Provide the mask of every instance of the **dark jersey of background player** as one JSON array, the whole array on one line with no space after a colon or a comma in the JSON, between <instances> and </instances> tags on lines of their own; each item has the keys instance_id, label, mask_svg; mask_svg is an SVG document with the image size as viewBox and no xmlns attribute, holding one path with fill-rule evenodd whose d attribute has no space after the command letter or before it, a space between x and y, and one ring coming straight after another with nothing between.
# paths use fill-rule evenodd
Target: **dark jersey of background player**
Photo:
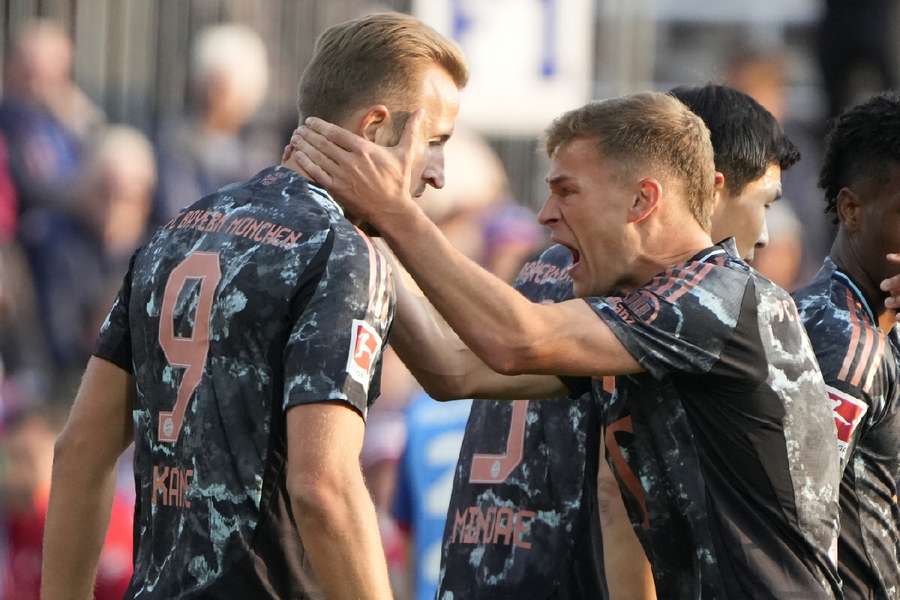
<instances>
[{"instance_id":1,"label":"dark jersey of background player","mask_svg":"<svg viewBox=\"0 0 900 600\"><path fill-rule=\"evenodd\" d=\"M655 277L650 283L622 298L588 298L588 303L647 372L637 376L617 376L615 390L604 409L608 430L630 429L627 451L608 450L607 457L620 485L633 526L646 551L660 598L840 598L836 564L839 463L833 448L834 427L830 409L823 405L824 383L791 297L741 262L730 240L712 247Z\"/></svg>"},{"instance_id":2,"label":"dark jersey of background player","mask_svg":"<svg viewBox=\"0 0 900 600\"><path fill-rule=\"evenodd\" d=\"M134 257L122 289L101 331L96 354L133 373L138 391L134 407L137 504L135 567L127 598L157 598L221 596L255 598L296 597L315 588L285 488L286 411L296 405L329 401L346 403L364 416L377 391L382 343L393 315L393 287L388 265L346 218L328 194L287 168L273 166L248 181L201 199L159 230Z\"/></svg>"},{"instance_id":3,"label":"dark jersey of background player","mask_svg":"<svg viewBox=\"0 0 900 600\"><path fill-rule=\"evenodd\" d=\"M597 448L600 426L596 404L588 394L579 397L541 401L473 401L457 465L443 541L439 598L543 599L550 598L606 598L596 502ZM567 248L555 245L523 267L514 286L533 302L560 301L572 298L572 283L566 272L573 256Z\"/></svg>"},{"instance_id":4,"label":"dark jersey of background player","mask_svg":"<svg viewBox=\"0 0 900 600\"><path fill-rule=\"evenodd\" d=\"M868 303L858 285L827 257L824 265L810 285L797 292L795 298L825 379L837 429L837 444L844 468L840 499L841 530L838 549L839 569L846 598L892 598L900 595L900 514L897 502L897 483L900 479L900 340L900 327L894 326L888 336L879 330L876 311Z\"/></svg>"}]
</instances>

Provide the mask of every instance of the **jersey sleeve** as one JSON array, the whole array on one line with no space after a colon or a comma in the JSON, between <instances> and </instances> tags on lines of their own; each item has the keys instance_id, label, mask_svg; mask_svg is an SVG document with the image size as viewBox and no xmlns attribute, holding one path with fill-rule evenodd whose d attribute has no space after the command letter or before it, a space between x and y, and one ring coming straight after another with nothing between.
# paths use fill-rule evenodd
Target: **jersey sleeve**
<instances>
[{"instance_id":1,"label":"jersey sleeve","mask_svg":"<svg viewBox=\"0 0 900 600\"><path fill-rule=\"evenodd\" d=\"M845 321L826 317L807 321L807 331L823 376L836 427L838 448L842 467L845 467L856 443L869 424L875 422L884 405L884 392L890 387L887 380L887 365L884 359L887 342L885 336L874 327L864 326L860 319Z\"/></svg>"},{"instance_id":2,"label":"jersey sleeve","mask_svg":"<svg viewBox=\"0 0 900 600\"><path fill-rule=\"evenodd\" d=\"M320 277L311 283L316 288L292 327L284 355L285 385L283 402L285 410L295 405L329 401L346 402L365 418L367 409L378 393L378 380L383 349L394 308L394 291L389 264L374 248L365 236L351 227L339 224L332 227L320 253Z\"/></svg>"},{"instance_id":3,"label":"jersey sleeve","mask_svg":"<svg viewBox=\"0 0 900 600\"><path fill-rule=\"evenodd\" d=\"M132 275L135 260L137 256L137 251L132 257L121 287L109 313L101 326L93 354L98 357L113 363L129 373L133 373L132 346L129 319L129 307L132 285Z\"/></svg>"},{"instance_id":4,"label":"jersey sleeve","mask_svg":"<svg viewBox=\"0 0 900 600\"><path fill-rule=\"evenodd\" d=\"M599 317L605 322L630 354L657 380L673 373L703 374L714 370L731 338L739 320L748 277L742 272L711 264L696 262L681 268L674 268L655 278L646 286L638 289L624 297L592 298L585 299Z\"/></svg>"}]
</instances>

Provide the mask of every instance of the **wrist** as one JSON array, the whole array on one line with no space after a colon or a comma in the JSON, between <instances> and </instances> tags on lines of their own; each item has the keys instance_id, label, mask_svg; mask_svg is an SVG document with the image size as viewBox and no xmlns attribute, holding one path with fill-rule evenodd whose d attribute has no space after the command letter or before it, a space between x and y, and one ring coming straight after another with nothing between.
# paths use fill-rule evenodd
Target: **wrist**
<instances>
[{"instance_id":1,"label":"wrist","mask_svg":"<svg viewBox=\"0 0 900 600\"><path fill-rule=\"evenodd\" d=\"M423 211L410 196L407 195L388 206L374 212L371 223L385 238L389 240L401 234L408 234L411 228L428 220Z\"/></svg>"}]
</instances>

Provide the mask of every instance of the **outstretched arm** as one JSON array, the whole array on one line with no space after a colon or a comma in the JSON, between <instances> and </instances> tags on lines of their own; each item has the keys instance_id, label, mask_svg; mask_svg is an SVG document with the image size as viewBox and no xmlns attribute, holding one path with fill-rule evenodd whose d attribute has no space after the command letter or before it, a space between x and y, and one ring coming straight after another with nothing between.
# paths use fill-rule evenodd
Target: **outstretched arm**
<instances>
[{"instance_id":1,"label":"outstretched arm","mask_svg":"<svg viewBox=\"0 0 900 600\"><path fill-rule=\"evenodd\" d=\"M134 386L131 375L117 366L100 358L91 357L67 423L55 446L50 499L44 534L41 597L47 600L92 598L95 575L110 516L115 486L115 466L118 458L132 440L132 409Z\"/></svg>"},{"instance_id":2,"label":"outstretched arm","mask_svg":"<svg viewBox=\"0 0 900 600\"><path fill-rule=\"evenodd\" d=\"M390 342L400 358L429 395L438 400L448 400L464 398L517 399L535 399L558 396L565 392L565 387L557 377L548 375L502 375L492 369L469 349L428 301L403 269L395 264L397 291L397 307ZM390 252L386 249L384 254L390 256Z\"/></svg>"},{"instance_id":3,"label":"outstretched arm","mask_svg":"<svg viewBox=\"0 0 900 600\"><path fill-rule=\"evenodd\" d=\"M376 226L435 307L473 352L495 371L509 375L527 373L581 376L612 375L638 372L642 369L609 329L582 300L550 305L540 305L530 302L508 285L456 251L412 199L409 193L413 160L421 151L420 127L422 111L417 111L410 120L399 145L394 148L379 147L334 125L310 118L301 138L295 137L296 159L302 168L338 196L349 213Z\"/></svg>"}]
</instances>

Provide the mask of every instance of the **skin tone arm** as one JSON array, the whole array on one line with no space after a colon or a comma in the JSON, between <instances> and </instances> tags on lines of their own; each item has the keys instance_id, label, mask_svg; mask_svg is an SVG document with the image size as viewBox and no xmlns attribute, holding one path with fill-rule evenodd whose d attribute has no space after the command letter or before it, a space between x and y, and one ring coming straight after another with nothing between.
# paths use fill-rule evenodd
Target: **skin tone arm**
<instances>
[{"instance_id":1,"label":"skin tone arm","mask_svg":"<svg viewBox=\"0 0 900 600\"><path fill-rule=\"evenodd\" d=\"M364 483L359 459L365 428L361 416L346 405L335 403L318 403L295 406L287 411L287 486L302 539L317 578L327 598L341 600L390 599L392 595L374 506Z\"/></svg>"},{"instance_id":2,"label":"skin tone arm","mask_svg":"<svg viewBox=\"0 0 900 600\"><path fill-rule=\"evenodd\" d=\"M557 377L546 375L503 375L494 371L469 349L428 301L398 264L392 260L397 277L397 307L390 342L400 358L430 396L441 401L464 398L519 399L534 399L561 396L567 389ZM377 242L386 256L392 256L381 242Z\"/></svg>"},{"instance_id":3,"label":"skin tone arm","mask_svg":"<svg viewBox=\"0 0 900 600\"><path fill-rule=\"evenodd\" d=\"M604 456L604 444L600 443L600 456L597 486L598 506L602 534L604 566L608 589L611 600L656 600L655 586L649 562L629 520L619 486Z\"/></svg>"},{"instance_id":4,"label":"skin tone arm","mask_svg":"<svg viewBox=\"0 0 900 600\"><path fill-rule=\"evenodd\" d=\"M102 359L91 357L67 423L55 445L50 499L44 534L41 597L45 600L75 599L80 600L92 598L97 566L109 521L114 494L116 461L132 441L132 407L134 395L134 384L131 375L117 366Z\"/></svg>"},{"instance_id":5,"label":"skin tone arm","mask_svg":"<svg viewBox=\"0 0 900 600\"><path fill-rule=\"evenodd\" d=\"M549 305L531 303L508 285L478 266L453 248L410 197L412 158L419 152L422 111L417 111L411 118L397 147L385 148L374 145L340 128L317 119L310 119L294 155L302 168L340 198L348 212L376 227L437 309L473 352L495 371L508 375L527 373L581 376L614 375L641 372L642 368L586 303L579 300Z\"/></svg>"}]
</instances>

